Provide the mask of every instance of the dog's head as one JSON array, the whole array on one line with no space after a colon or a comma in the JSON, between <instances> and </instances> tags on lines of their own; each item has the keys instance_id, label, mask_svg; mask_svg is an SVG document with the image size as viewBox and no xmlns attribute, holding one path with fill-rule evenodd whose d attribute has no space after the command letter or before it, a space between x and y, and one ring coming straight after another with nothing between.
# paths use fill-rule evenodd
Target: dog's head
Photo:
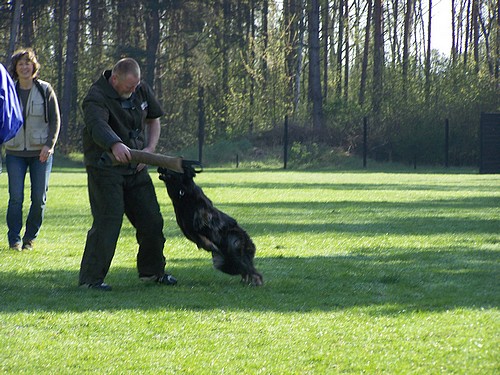
<instances>
[{"instance_id":1,"label":"dog's head","mask_svg":"<svg viewBox=\"0 0 500 375\"><path fill-rule=\"evenodd\" d=\"M159 178L165 183L168 194L172 201L174 206L180 202L184 196L193 194L197 190L193 180L197 173L201 173L203 169L200 162L186 160L182 160L182 166L185 173L179 173L162 167L158 168Z\"/></svg>"}]
</instances>

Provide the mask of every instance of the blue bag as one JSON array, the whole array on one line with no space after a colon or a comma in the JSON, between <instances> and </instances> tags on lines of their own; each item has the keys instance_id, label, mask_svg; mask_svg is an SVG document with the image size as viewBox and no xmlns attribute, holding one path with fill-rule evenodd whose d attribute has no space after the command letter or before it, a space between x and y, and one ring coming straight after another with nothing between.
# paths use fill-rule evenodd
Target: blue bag
<instances>
[{"instance_id":1,"label":"blue bag","mask_svg":"<svg viewBox=\"0 0 500 375\"><path fill-rule=\"evenodd\" d=\"M21 106L17 95L14 83L4 66L0 63L0 145L14 137L23 124L23 118Z\"/></svg>"}]
</instances>

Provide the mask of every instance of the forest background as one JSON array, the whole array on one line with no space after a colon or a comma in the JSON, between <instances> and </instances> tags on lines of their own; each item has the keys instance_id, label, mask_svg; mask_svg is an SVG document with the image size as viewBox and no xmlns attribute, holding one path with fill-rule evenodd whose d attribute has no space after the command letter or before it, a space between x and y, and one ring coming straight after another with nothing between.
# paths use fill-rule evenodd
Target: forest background
<instances>
[{"instance_id":1,"label":"forest background","mask_svg":"<svg viewBox=\"0 0 500 375\"><path fill-rule=\"evenodd\" d=\"M20 47L34 47L42 67L40 77L53 85L60 102L62 121L59 150L65 153L81 151L82 114L80 104L91 83L123 56L133 57L140 62L145 80L152 85L166 112L162 120L162 134L158 151L169 154L192 147L201 155L201 146L230 141L256 157L265 149L282 145L285 116L288 120L291 153L296 157L320 159L332 153L358 154L362 152L364 118L368 125L368 156L377 160L439 164L447 157L451 165L477 165L479 157L479 121L481 112L500 112L499 77L500 47L500 10L498 0L149 0L6 0L0 6L0 57L6 65L14 50ZM433 19L434 6L442 2L449 2L451 45L449 53L433 49L433 25L444 21ZM447 156L443 152L446 120L449 124L449 144Z\"/></svg>"}]
</instances>

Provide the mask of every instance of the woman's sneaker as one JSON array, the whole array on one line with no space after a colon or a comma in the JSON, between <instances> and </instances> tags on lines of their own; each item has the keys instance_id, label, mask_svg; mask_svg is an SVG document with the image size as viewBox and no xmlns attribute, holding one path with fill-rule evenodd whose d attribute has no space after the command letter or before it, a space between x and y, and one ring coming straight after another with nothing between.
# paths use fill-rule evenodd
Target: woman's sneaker
<instances>
[{"instance_id":1,"label":"woman's sneaker","mask_svg":"<svg viewBox=\"0 0 500 375\"><path fill-rule=\"evenodd\" d=\"M26 240L28 241L23 241L22 250L25 250L32 251L34 247L34 241L32 240Z\"/></svg>"},{"instance_id":2,"label":"woman's sneaker","mask_svg":"<svg viewBox=\"0 0 500 375\"><path fill-rule=\"evenodd\" d=\"M21 242L15 242L17 243L9 244L10 249L14 250L15 251L21 252L23 250Z\"/></svg>"}]
</instances>

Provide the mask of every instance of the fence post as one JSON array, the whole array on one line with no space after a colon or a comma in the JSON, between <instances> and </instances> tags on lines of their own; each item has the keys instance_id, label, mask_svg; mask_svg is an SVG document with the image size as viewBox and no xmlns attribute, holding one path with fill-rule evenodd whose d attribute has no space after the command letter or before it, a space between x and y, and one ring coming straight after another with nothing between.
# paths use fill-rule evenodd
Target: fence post
<instances>
[{"instance_id":1,"label":"fence post","mask_svg":"<svg viewBox=\"0 0 500 375\"><path fill-rule=\"evenodd\" d=\"M445 168L448 168L449 166L449 121L447 118L445 121L445 151L444 149L445 155Z\"/></svg>"},{"instance_id":2,"label":"fence post","mask_svg":"<svg viewBox=\"0 0 500 375\"><path fill-rule=\"evenodd\" d=\"M201 164L202 162L203 146L204 142L205 132L205 120L204 97L204 88L200 85L198 88L198 159Z\"/></svg>"},{"instance_id":3,"label":"fence post","mask_svg":"<svg viewBox=\"0 0 500 375\"><path fill-rule=\"evenodd\" d=\"M287 169L288 149L288 115L285 115L284 126L284 169Z\"/></svg>"},{"instance_id":4,"label":"fence post","mask_svg":"<svg viewBox=\"0 0 500 375\"><path fill-rule=\"evenodd\" d=\"M367 164L367 117L365 116L363 120L363 167L366 168Z\"/></svg>"}]
</instances>

